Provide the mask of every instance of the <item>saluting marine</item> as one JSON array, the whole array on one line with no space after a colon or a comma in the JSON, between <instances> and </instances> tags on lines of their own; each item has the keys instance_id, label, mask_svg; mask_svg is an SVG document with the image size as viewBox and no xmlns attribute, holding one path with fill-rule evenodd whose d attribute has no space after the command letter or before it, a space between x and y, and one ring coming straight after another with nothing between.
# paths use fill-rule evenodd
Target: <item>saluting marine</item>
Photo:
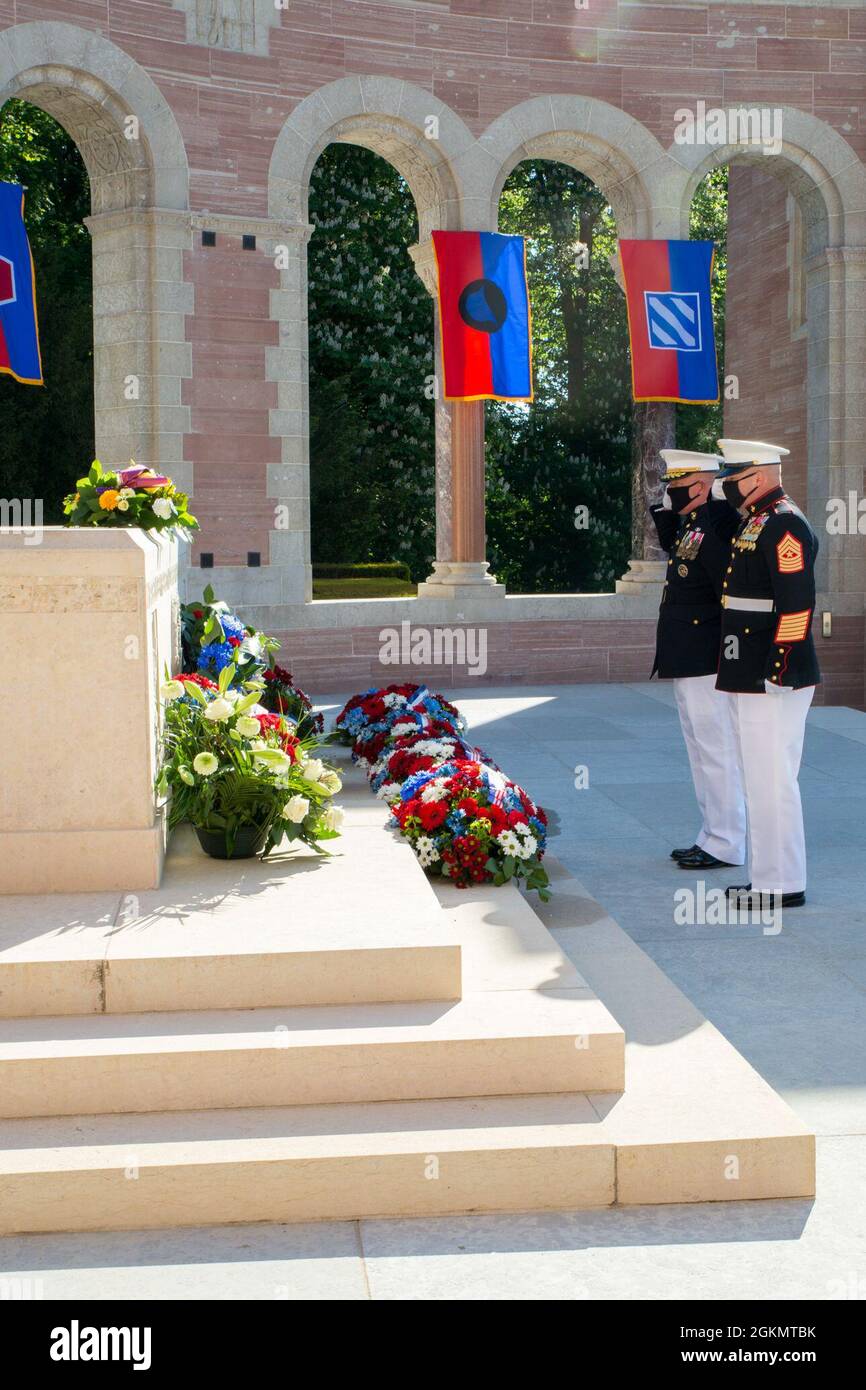
<instances>
[{"instance_id":1,"label":"saluting marine","mask_svg":"<svg viewBox=\"0 0 866 1390\"><path fill-rule=\"evenodd\" d=\"M745 809L730 700L716 689L721 629L720 597L729 555L729 542L740 516L726 501L710 500L710 490L721 465L718 456L684 450L662 449L667 487L663 503L650 508L662 548L669 554L658 624L654 673L671 680L703 824L693 846L671 851L682 869L705 869L744 863L746 847Z\"/></svg>"},{"instance_id":2,"label":"saluting marine","mask_svg":"<svg viewBox=\"0 0 866 1390\"><path fill-rule=\"evenodd\" d=\"M730 504L739 508L742 519L734 537L723 583L721 649L717 685L733 705L749 822L750 884L727 889L743 905L762 905L762 895L779 895L783 908L805 902L806 858L802 811L798 781L806 718L820 674L811 630L816 594L814 568L819 543L810 523L781 487L781 459L789 450L768 443L720 439L725 468L716 484Z\"/></svg>"}]
</instances>

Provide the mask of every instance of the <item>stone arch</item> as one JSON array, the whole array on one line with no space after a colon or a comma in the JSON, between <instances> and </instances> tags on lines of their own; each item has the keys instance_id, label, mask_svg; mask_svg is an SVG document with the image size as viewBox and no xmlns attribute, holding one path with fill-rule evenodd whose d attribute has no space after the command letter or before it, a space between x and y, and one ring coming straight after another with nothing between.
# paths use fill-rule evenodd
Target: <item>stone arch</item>
<instances>
[{"instance_id":1,"label":"stone arch","mask_svg":"<svg viewBox=\"0 0 866 1390\"><path fill-rule=\"evenodd\" d=\"M188 208L188 165L183 141L172 110L151 77L132 58L99 33L54 21L18 24L0 33L0 105L12 97L21 97L45 109L69 132L81 151L91 182L94 214L125 208L151 206L178 209ZM140 138L129 138L125 122L131 116L137 119Z\"/></svg>"},{"instance_id":2,"label":"stone arch","mask_svg":"<svg viewBox=\"0 0 866 1390\"><path fill-rule=\"evenodd\" d=\"M130 460L166 467L183 487L192 484L182 458L187 409L181 406L181 378L191 375L190 349L185 341L184 314L192 310L191 287L183 283L183 251L189 243L189 175L186 151L174 114L152 78L127 54L97 32L66 23L41 21L11 26L0 34L0 107L11 98L22 98L44 109L64 127L80 149L90 179L92 212L87 221L92 240L93 290L95 437L97 455L109 466Z\"/></svg>"},{"instance_id":3,"label":"stone arch","mask_svg":"<svg viewBox=\"0 0 866 1390\"><path fill-rule=\"evenodd\" d=\"M853 371L850 364L862 362L866 353L866 325L857 308L866 270L866 169L844 137L816 116L793 108L781 107L781 137L777 153L765 155L760 147L739 142L716 146L675 144L667 153L684 171L677 235L687 235L690 204L699 183L712 168L731 163L753 165L778 178L794 198L803 218L807 356L805 391L807 428L807 508L822 531L828 497L845 497L850 486L862 487L866 451L861 437L837 427L844 419L861 418L866 408L866 394L861 371ZM823 535L819 563L819 584L836 592L858 592L861 606L866 582L859 537Z\"/></svg>"},{"instance_id":4,"label":"stone arch","mask_svg":"<svg viewBox=\"0 0 866 1390\"><path fill-rule=\"evenodd\" d=\"M344 77L310 94L292 111L276 140L270 165L269 194L271 216L284 221L306 223L310 174L325 147L334 142L354 143L369 148L392 164L406 180L416 202L421 242L435 228L460 227L462 179L460 169L475 141L465 124L445 103L411 83L387 77Z\"/></svg>"},{"instance_id":5,"label":"stone arch","mask_svg":"<svg viewBox=\"0 0 866 1390\"><path fill-rule=\"evenodd\" d=\"M431 295L434 290L430 232L437 228L454 229L475 224L467 221L465 188L470 185L476 141L462 121L443 102L412 83L381 76L344 77L310 94L291 112L275 142L269 171L269 210L286 248L279 290L272 292L272 317L279 323L279 347L270 354L269 377L277 383L278 409L271 414L271 433L281 437L281 467L273 470L271 495L283 502L288 523L271 535L271 562L282 570L281 591L290 601L303 602L311 599L309 479L309 430L307 288L308 193L312 169L327 145L340 142L361 145L386 159L405 179L416 204L420 242L410 250L420 276ZM449 416L444 404L436 403L437 477L447 472ZM441 524L437 509L437 536Z\"/></svg>"},{"instance_id":6,"label":"stone arch","mask_svg":"<svg viewBox=\"0 0 866 1390\"><path fill-rule=\"evenodd\" d=\"M617 108L598 99L568 95L536 97L510 109L488 127L478 142L485 155L484 197L488 227L497 226L499 200L506 178L518 164L527 159L548 159L568 164L595 182L608 197L622 236L666 235L657 229L660 215L663 219L670 202L664 195L681 174L654 136L641 123Z\"/></svg>"}]
</instances>

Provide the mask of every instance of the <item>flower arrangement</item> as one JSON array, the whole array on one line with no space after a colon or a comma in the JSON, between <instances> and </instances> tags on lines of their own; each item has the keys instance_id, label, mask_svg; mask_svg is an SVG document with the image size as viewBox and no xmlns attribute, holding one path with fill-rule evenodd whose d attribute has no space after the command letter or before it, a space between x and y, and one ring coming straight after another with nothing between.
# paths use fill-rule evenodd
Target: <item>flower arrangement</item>
<instances>
[{"instance_id":1,"label":"flower arrangement","mask_svg":"<svg viewBox=\"0 0 866 1390\"><path fill-rule=\"evenodd\" d=\"M169 479L131 461L129 468L117 471L104 470L99 460L95 460L86 476L77 480L75 492L64 497L63 508L69 526L95 526L136 527L170 533L188 540L198 527L197 519L189 512L189 499Z\"/></svg>"},{"instance_id":2,"label":"flower arrangement","mask_svg":"<svg viewBox=\"0 0 866 1390\"><path fill-rule=\"evenodd\" d=\"M161 692L165 705L162 763L156 786L159 794L173 793L169 809L169 827L188 820L195 828L204 849L217 857L239 857L261 852L266 856L284 839L299 839L321 853L319 842L338 836L344 813L330 802L342 785L338 774L313 755L313 740L302 740L282 715L267 712L259 702L262 686L250 681L243 690L232 686L233 667L225 666L215 684L207 678L180 676L165 683Z\"/></svg>"},{"instance_id":3,"label":"flower arrangement","mask_svg":"<svg viewBox=\"0 0 866 1390\"><path fill-rule=\"evenodd\" d=\"M264 683L261 701L267 710L290 717L296 723L298 734L303 737L324 732L323 714L314 712L312 702L302 689L294 684L291 673L275 663L260 673Z\"/></svg>"},{"instance_id":4,"label":"flower arrangement","mask_svg":"<svg viewBox=\"0 0 866 1390\"><path fill-rule=\"evenodd\" d=\"M459 758L408 778L392 804L393 818L414 849L421 865L431 873L447 876L458 888L485 882L501 883L521 878L545 900L549 899L547 874L541 862L546 841L546 817L522 789L498 771L474 760Z\"/></svg>"},{"instance_id":5,"label":"flower arrangement","mask_svg":"<svg viewBox=\"0 0 866 1390\"><path fill-rule=\"evenodd\" d=\"M261 676L268 663L271 653L279 648L279 641L243 623L224 601L216 599L212 587L207 585L201 601L181 605L181 637L184 668L195 670L212 679L217 679L223 670L231 667L231 684L241 685L245 682Z\"/></svg>"},{"instance_id":6,"label":"flower arrangement","mask_svg":"<svg viewBox=\"0 0 866 1390\"><path fill-rule=\"evenodd\" d=\"M389 738L413 732L425 732L431 735L442 732L460 733L465 727L465 722L456 707L439 694L429 691L426 686L408 683L379 689L374 687L348 701L335 720L335 729L344 741L353 744L353 760L376 761Z\"/></svg>"},{"instance_id":7,"label":"flower arrangement","mask_svg":"<svg viewBox=\"0 0 866 1390\"><path fill-rule=\"evenodd\" d=\"M395 739L386 744L376 762L368 767L368 776L372 790L382 799L392 799L406 780L417 772L426 771L458 758L471 759L495 766L483 751L473 747L457 734L440 733L433 737L424 731Z\"/></svg>"},{"instance_id":8,"label":"flower arrangement","mask_svg":"<svg viewBox=\"0 0 866 1390\"><path fill-rule=\"evenodd\" d=\"M372 789L391 806L393 821L412 845L421 865L430 873L448 878L458 889L487 881L499 885L521 879L545 901L549 898L549 880L542 862L547 836L547 817L520 786L509 780L489 757L464 739L465 722L453 704L422 686L407 684L367 690L348 701L337 717L334 730L341 739L352 743L354 760L365 763Z\"/></svg>"}]
</instances>

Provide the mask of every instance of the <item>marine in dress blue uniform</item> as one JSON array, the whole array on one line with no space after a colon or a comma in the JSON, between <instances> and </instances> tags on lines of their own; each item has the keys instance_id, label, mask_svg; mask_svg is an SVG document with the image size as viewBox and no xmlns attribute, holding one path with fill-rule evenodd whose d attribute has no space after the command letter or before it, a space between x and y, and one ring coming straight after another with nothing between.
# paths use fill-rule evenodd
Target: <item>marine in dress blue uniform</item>
<instances>
[{"instance_id":1,"label":"marine in dress blue uniform","mask_svg":"<svg viewBox=\"0 0 866 1390\"><path fill-rule=\"evenodd\" d=\"M730 539L739 521L738 513L724 500L711 500L708 493L721 465L718 456L686 450L661 450L666 469L663 480L667 485L664 501L650 509L662 547L669 555L659 616L653 673L672 682L702 824L693 846L671 852L683 869L702 869L744 863L746 844L745 808L730 701L716 689L721 631L721 593L730 550Z\"/></svg>"},{"instance_id":2,"label":"marine in dress blue uniform","mask_svg":"<svg viewBox=\"0 0 866 1390\"><path fill-rule=\"evenodd\" d=\"M806 851L798 777L808 710L820 675L812 632L818 539L809 521L781 486L781 460L789 450L764 442L720 439L725 468L714 486L741 513L723 583L721 648L717 686L733 705L739 755L748 812L750 883L727 890L742 903L762 906L769 901L792 907L805 901Z\"/></svg>"}]
</instances>

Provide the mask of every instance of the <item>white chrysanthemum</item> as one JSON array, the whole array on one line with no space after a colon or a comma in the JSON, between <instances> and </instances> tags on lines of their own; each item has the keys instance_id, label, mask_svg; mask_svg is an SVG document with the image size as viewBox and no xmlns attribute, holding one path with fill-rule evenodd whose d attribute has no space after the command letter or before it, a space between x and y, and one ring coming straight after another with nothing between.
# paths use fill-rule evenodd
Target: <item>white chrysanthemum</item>
<instances>
[{"instance_id":1,"label":"white chrysanthemum","mask_svg":"<svg viewBox=\"0 0 866 1390\"><path fill-rule=\"evenodd\" d=\"M169 703L184 696L185 689L182 683L178 680L169 680L161 686L160 693L163 699Z\"/></svg>"},{"instance_id":2,"label":"white chrysanthemum","mask_svg":"<svg viewBox=\"0 0 866 1390\"><path fill-rule=\"evenodd\" d=\"M538 846L535 838L531 833L524 836L520 841L520 847L517 852L520 859L530 859L535 853Z\"/></svg>"},{"instance_id":3,"label":"white chrysanthemum","mask_svg":"<svg viewBox=\"0 0 866 1390\"><path fill-rule=\"evenodd\" d=\"M496 838L497 842L507 855L522 857L522 847L521 842L518 837L512 829L506 828L500 832Z\"/></svg>"},{"instance_id":4,"label":"white chrysanthemum","mask_svg":"<svg viewBox=\"0 0 866 1390\"><path fill-rule=\"evenodd\" d=\"M306 760L302 768L302 774L305 780L312 782L319 782L323 775L325 770L324 763L319 759L311 758Z\"/></svg>"},{"instance_id":5,"label":"white chrysanthemum","mask_svg":"<svg viewBox=\"0 0 866 1390\"><path fill-rule=\"evenodd\" d=\"M175 508L173 503L170 498L156 498L152 504L155 515L161 519L169 519L175 512Z\"/></svg>"},{"instance_id":6,"label":"white chrysanthemum","mask_svg":"<svg viewBox=\"0 0 866 1390\"><path fill-rule=\"evenodd\" d=\"M414 722L394 724L390 734L394 738L398 738L415 732L417 727Z\"/></svg>"},{"instance_id":7,"label":"white chrysanthemum","mask_svg":"<svg viewBox=\"0 0 866 1390\"><path fill-rule=\"evenodd\" d=\"M427 802L439 801L447 798L449 794L447 789L441 784L434 782L429 782L422 790L420 800Z\"/></svg>"},{"instance_id":8,"label":"white chrysanthemum","mask_svg":"<svg viewBox=\"0 0 866 1390\"><path fill-rule=\"evenodd\" d=\"M397 783L389 783L387 782L382 784L376 794L378 799L388 800L398 795L400 791L400 785Z\"/></svg>"},{"instance_id":9,"label":"white chrysanthemum","mask_svg":"<svg viewBox=\"0 0 866 1390\"><path fill-rule=\"evenodd\" d=\"M244 737L251 738L257 738L261 731L261 726L258 719L247 715L243 715L239 717L235 726L239 734Z\"/></svg>"},{"instance_id":10,"label":"white chrysanthemum","mask_svg":"<svg viewBox=\"0 0 866 1390\"><path fill-rule=\"evenodd\" d=\"M202 776L207 777L212 775L217 771L218 765L218 759L211 753L204 752L197 754L193 761L193 769Z\"/></svg>"},{"instance_id":11,"label":"white chrysanthemum","mask_svg":"<svg viewBox=\"0 0 866 1390\"><path fill-rule=\"evenodd\" d=\"M430 864L439 860L440 856L439 852L433 840L427 836L421 836L415 843L415 850L422 867L426 867Z\"/></svg>"}]
</instances>

